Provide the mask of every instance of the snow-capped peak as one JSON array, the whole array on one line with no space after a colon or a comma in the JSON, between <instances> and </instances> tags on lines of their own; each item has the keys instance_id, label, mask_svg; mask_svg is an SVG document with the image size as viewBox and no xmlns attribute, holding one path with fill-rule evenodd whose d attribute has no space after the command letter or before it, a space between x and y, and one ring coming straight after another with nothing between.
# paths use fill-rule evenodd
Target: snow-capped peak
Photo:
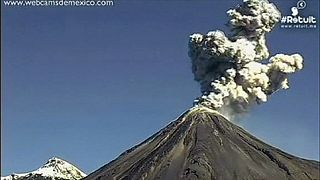
<instances>
[{"instance_id":1,"label":"snow-capped peak","mask_svg":"<svg viewBox=\"0 0 320 180\"><path fill-rule=\"evenodd\" d=\"M79 169L73 165L59 158L55 157L48 159L48 161L43 166L36 170L28 173L14 174L5 177L1 177L1 180L13 180L34 179L40 179L38 178L43 177L43 179L54 179L73 180L77 180L82 178L86 176L86 174L84 173Z\"/></svg>"}]
</instances>

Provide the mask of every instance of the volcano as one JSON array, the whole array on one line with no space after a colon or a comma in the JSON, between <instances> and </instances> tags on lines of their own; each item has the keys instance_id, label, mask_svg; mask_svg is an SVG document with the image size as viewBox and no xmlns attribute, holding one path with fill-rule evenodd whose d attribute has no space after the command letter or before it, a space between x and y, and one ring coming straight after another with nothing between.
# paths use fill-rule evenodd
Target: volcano
<instances>
[{"instance_id":1,"label":"volcano","mask_svg":"<svg viewBox=\"0 0 320 180\"><path fill-rule=\"evenodd\" d=\"M115 179L128 180L153 180L157 179L166 180L189 180L193 179L210 180L227 180L238 179L255 180L259 179L282 180L288 179L292 180L319 179L319 162L300 158L284 152L263 142L230 121L218 112L202 106L198 106L192 108L184 113L176 120L172 122L164 128L141 143L123 153L117 158L84 178L84 180L111 180Z\"/></svg>"}]
</instances>

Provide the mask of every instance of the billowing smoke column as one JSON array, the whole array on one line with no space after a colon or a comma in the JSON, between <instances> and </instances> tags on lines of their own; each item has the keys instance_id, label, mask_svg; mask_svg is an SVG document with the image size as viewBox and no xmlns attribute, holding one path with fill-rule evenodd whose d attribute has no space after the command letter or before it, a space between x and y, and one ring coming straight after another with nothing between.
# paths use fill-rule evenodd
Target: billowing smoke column
<instances>
[{"instance_id":1,"label":"billowing smoke column","mask_svg":"<svg viewBox=\"0 0 320 180\"><path fill-rule=\"evenodd\" d=\"M224 32L218 30L209 32L205 35L199 34L194 34L190 36L189 47L189 55L192 61L192 70L194 74L195 80L199 82L201 86L202 96L196 100L196 104L200 104L221 111L227 110L234 114L246 112L252 105L267 101L268 96L280 89L285 89L289 88L288 81L288 74L293 73L303 68L303 59L301 55L297 54L288 55L282 54L277 54L269 58L269 54L265 39L266 33L270 32L280 19L281 15L274 4L270 3L266 0L244 0L243 4L235 9L232 9L226 12L231 17L229 22L232 32L234 33L231 37L227 37Z\"/></svg>"}]
</instances>

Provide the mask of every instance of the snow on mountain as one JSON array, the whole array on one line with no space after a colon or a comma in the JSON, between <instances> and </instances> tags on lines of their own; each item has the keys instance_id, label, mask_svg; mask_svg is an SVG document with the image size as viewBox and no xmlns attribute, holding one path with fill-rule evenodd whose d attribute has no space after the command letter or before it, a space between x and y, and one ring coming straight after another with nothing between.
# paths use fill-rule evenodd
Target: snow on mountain
<instances>
[{"instance_id":1,"label":"snow on mountain","mask_svg":"<svg viewBox=\"0 0 320 180\"><path fill-rule=\"evenodd\" d=\"M79 169L73 165L61 159L54 157L50 159L49 158L48 162L38 169L34 171L26 173L21 173L17 174L15 173L11 175L3 177L1 177L1 180L49 180L53 179L58 180L77 180L82 178L86 176L86 174L84 173Z\"/></svg>"}]
</instances>

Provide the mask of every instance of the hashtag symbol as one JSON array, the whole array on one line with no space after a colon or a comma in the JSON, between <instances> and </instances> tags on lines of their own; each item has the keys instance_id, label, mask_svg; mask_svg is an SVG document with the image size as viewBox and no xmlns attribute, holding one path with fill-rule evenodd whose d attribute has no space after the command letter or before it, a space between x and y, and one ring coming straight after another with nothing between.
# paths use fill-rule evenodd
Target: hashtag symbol
<instances>
[{"instance_id":1,"label":"hashtag symbol","mask_svg":"<svg viewBox=\"0 0 320 180\"><path fill-rule=\"evenodd\" d=\"M283 16L281 19L281 23L285 23L286 21L286 16Z\"/></svg>"}]
</instances>

